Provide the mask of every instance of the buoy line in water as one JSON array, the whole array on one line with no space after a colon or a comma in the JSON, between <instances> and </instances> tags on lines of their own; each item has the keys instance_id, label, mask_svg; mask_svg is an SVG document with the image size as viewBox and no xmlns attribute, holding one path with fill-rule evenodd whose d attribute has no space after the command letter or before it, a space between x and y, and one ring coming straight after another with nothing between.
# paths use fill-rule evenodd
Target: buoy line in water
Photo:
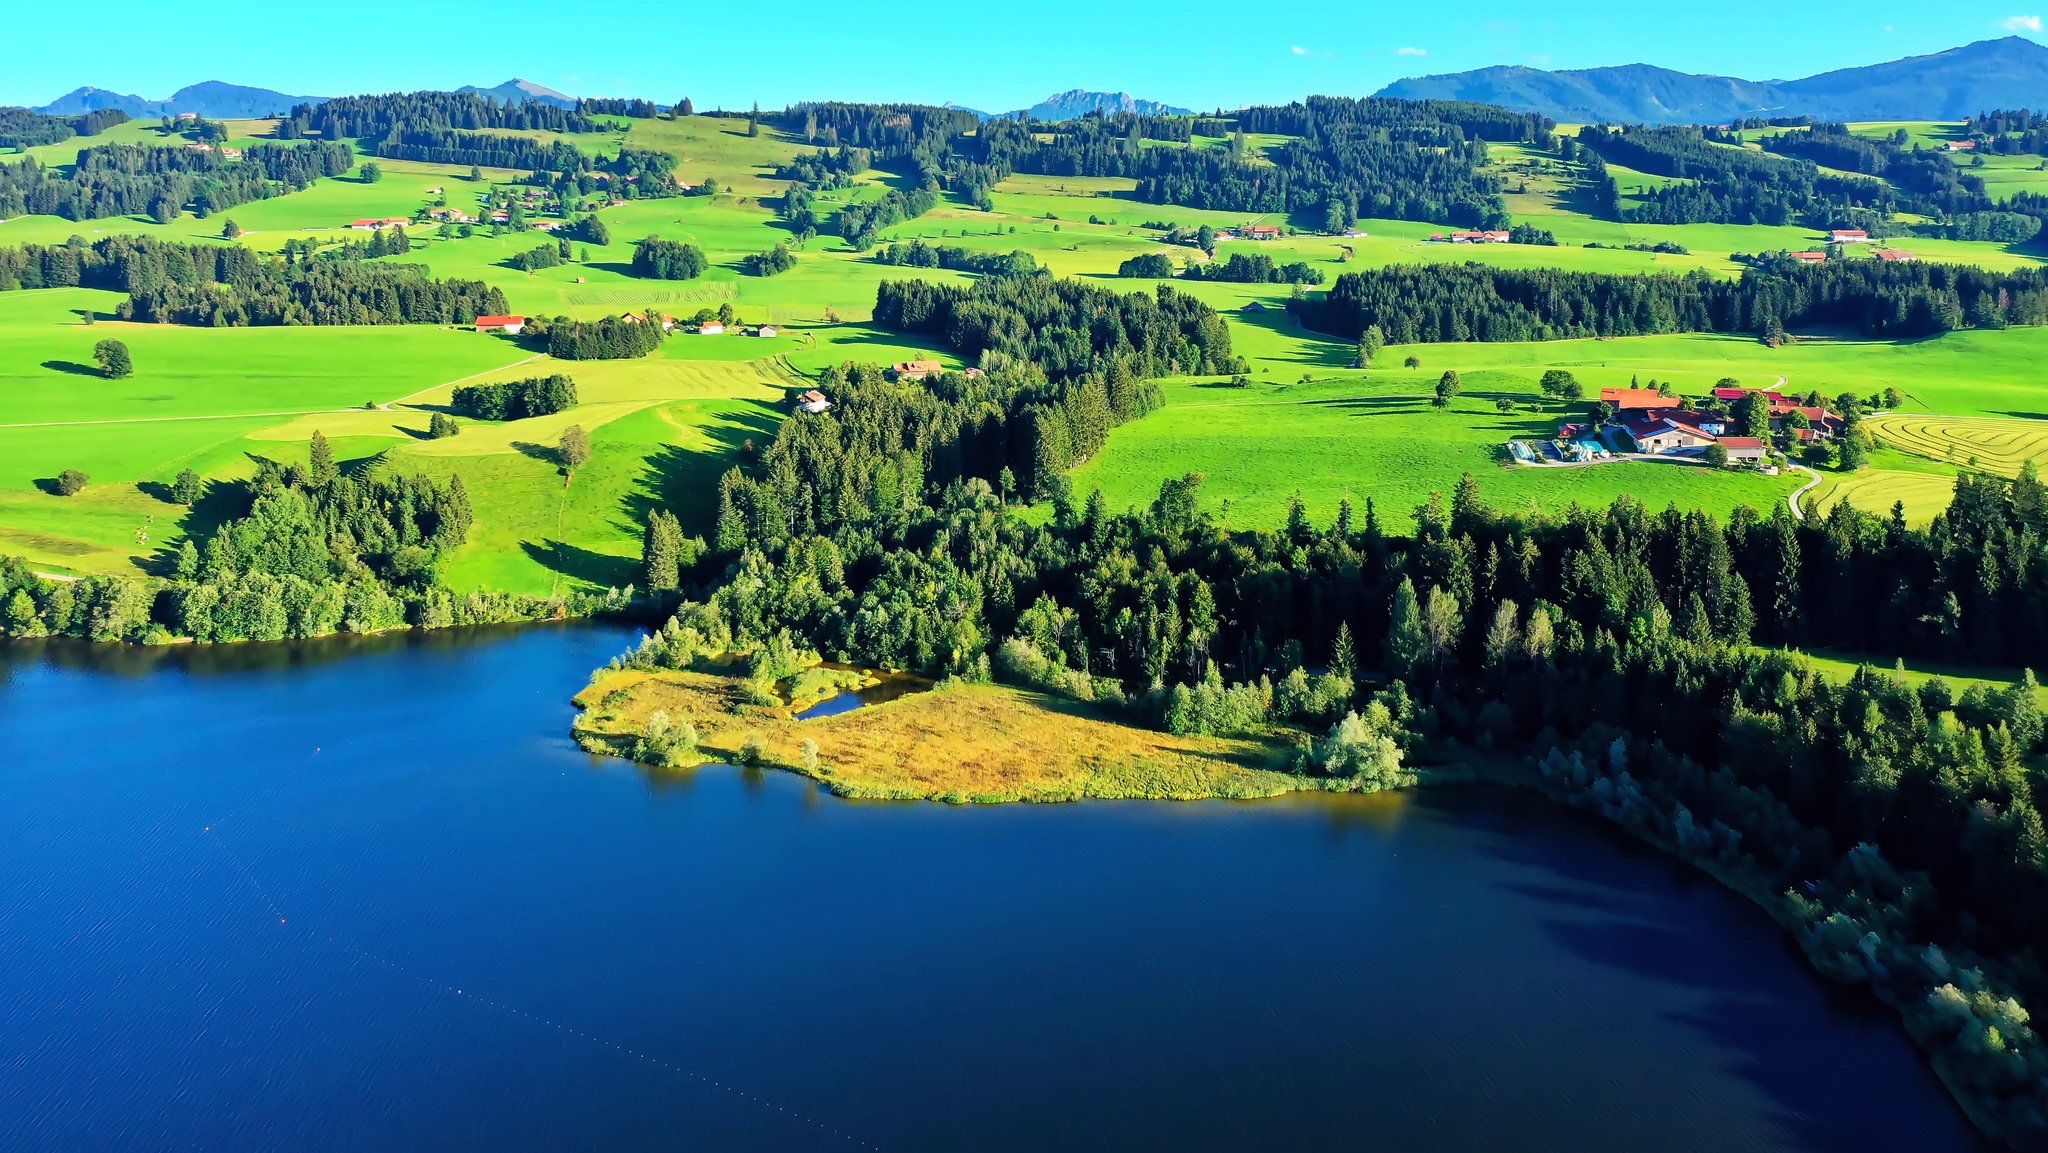
<instances>
[{"instance_id":1,"label":"buoy line in water","mask_svg":"<svg viewBox=\"0 0 2048 1153\"><path fill-rule=\"evenodd\" d=\"M279 927L294 928L307 941L320 941L392 970L430 989L469 1003L484 1006L533 1024L537 1024L693 1080L788 1119L816 1129L838 1141L850 1143L866 1150L879 1147L805 1114L656 1055L583 1030L418 971L339 937L290 925L289 919L255 874L223 838L216 823L204 826L201 834L221 852L239 874L256 901L274 917Z\"/></svg>"}]
</instances>

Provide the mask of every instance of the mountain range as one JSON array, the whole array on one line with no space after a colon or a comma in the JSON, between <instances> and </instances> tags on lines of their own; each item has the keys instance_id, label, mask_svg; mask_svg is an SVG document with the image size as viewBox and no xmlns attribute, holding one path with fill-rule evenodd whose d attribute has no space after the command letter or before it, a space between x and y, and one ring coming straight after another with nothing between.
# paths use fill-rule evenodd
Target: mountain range
<instances>
[{"instance_id":1,"label":"mountain range","mask_svg":"<svg viewBox=\"0 0 2048 1153\"><path fill-rule=\"evenodd\" d=\"M1690 74L1645 64L1556 71L1516 66L1499 66L1458 73L1403 79L1385 87L1377 95L1402 98L1471 100L1545 114L1564 122L1659 123L1721 123L1747 116L1812 116L1821 120L1960 119L1995 108L2048 107L2048 47L2014 36L1879 64L1835 70L1796 80L1747 80L1734 77Z\"/></svg>"},{"instance_id":2,"label":"mountain range","mask_svg":"<svg viewBox=\"0 0 2048 1153\"><path fill-rule=\"evenodd\" d=\"M1143 115L1173 115L1188 114L1190 110L1132 96L1128 93L1074 89L1052 95L1027 108L997 113L992 113L949 102L943 106L969 112L984 120L1025 118L1051 122L1075 120L1097 111L1105 115L1132 113Z\"/></svg>"},{"instance_id":3,"label":"mountain range","mask_svg":"<svg viewBox=\"0 0 2048 1153\"><path fill-rule=\"evenodd\" d=\"M71 115L107 108L118 108L133 117L150 118L190 111L211 119L256 118L286 112L295 104L320 102L328 97L287 94L268 89L250 87L208 80L179 89L166 99L157 100L90 86L78 88L34 110L50 114ZM532 100L573 108L577 99L558 91L516 77L493 87L466 85L455 91L480 95L504 102Z\"/></svg>"}]
</instances>

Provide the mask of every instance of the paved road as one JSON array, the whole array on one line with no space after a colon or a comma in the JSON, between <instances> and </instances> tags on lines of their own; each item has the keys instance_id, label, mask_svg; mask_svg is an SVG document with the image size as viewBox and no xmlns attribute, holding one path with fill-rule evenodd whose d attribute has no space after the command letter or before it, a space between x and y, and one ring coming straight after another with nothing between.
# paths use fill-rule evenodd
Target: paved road
<instances>
[{"instance_id":1,"label":"paved road","mask_svg":"<svg viewBox=\"0 0 2048 1153\"><path fill-rule=\"evenodd\" d=\"M1807 466L1795 464L1787 464L1788 468L1805 474L1811 478L1808 482L1788 495L1787 501L1791 514L1795 520L1804 520L1805 516L1800 504L1800 498L1820 484L1823 480L1822 476Z\"/></svg>"}]
</instances>

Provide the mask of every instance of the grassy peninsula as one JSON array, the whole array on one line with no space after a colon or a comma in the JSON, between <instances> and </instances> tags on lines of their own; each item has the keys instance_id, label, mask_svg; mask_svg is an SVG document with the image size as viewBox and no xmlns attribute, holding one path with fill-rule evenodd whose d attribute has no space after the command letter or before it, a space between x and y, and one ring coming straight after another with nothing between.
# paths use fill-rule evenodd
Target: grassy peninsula
<instances>
[{"instance_id":1,"label":"grassy peninsula","mask_svg":"<svg viewBox=\"0 0 2048 1153\"><path fill-rule=\"evenodd\" d=\"M665 762L676 767L713 762L768 765L808 775L844 797L977 803L1130 798L1180 799L1269 797L1296 790L1356 785L1292 772L1292 743L1279 732L1260 738L1171 735L1106 720L1086 705L1010 686L949 681L841 714L800 721L794 716L825 694L805 690L819 681L814 669L777 685L768 702L741 677L706 670L603 670L578 697L577 739L588 750L632 757L661 713L672 731L687 721L694 739ZM877 680L867 675L848 687L862 687Z\"/></svg>"}]
</instances>

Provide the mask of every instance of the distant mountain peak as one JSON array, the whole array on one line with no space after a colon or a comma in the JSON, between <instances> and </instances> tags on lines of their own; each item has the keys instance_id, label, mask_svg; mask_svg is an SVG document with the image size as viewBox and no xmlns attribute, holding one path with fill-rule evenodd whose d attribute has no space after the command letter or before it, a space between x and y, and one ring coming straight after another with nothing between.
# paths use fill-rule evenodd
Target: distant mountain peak
<instances>
[{"instance_id":1,"label":"distant mountain peak","mask_svg":"<svg viewBox=\"0 0 2048 1153\"><path fill-rule=\"evenodd\" d=\"M515 77L497 85L486 88L473 85L466 85L454 91L462 93L471 93L509 103L525 101L535 101L573 108L578 99L567 94L522 78Z\"/></svg>"},{"instance_id":2,"label":"distant mountain peak","mask_svg":"<svg viewBox=\"0 0 2048 1153\"><path fill-rule=\"evenodd\" d=\"M1472 100L1546 114L1562 121L1718 123L1753 115L1808 115L1827 120L1958 119L1995 107L2040 107L2048 103L2048 47L2016 35L1883 63L1839 69L1799 79L1754 81L1734 77L1689 74L1644 64L1553 71L1520 66L1498 66L1459 73L1403 79L1382 89L1378 95L1403 98Z\"/></svg>"}]
</instances>

